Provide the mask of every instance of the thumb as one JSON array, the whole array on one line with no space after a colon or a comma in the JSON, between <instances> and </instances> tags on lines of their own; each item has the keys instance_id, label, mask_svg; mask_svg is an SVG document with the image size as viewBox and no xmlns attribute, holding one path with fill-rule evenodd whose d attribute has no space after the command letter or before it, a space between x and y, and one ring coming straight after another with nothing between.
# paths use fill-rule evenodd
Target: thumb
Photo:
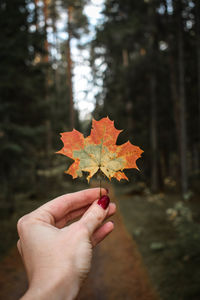
<instances>
[{"instance_id":1,"label":"thumb","mask_svg":"<svg viewBox=\"0 0 200 300\"><path fill-rule=\"evenodd\" d=\"M110 198L106 195L103 195L99 200L95 201L85 213L80 220L80 221L88 230L89 232L90 237L94 232L102 223L107 215L108 211L108 207L110 202Z\"/></svg>"}]
</instances>

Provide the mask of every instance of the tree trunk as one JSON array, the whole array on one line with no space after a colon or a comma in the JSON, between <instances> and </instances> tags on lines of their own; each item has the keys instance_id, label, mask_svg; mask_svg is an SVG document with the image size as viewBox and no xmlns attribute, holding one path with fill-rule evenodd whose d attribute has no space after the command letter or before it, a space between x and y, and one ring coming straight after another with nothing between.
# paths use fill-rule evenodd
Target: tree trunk
<instances>
[{"instance_id":1,"label":"tree trunk","mask_svg":"<svg viewBox=\"0 0 200 300\"><path fill-rule=\"evenodd\" d=\"M35 0L35 23L36 29L38 32L38 0Z\"/></svg>"},{"instance_id":2,"label":"tree trunk","mask_svg":"<svg viewBox=\"0 0 200 300\"><path fill-rule=\"evenodd\" d=\"M157 91L156 93L157 85L157 79L156 74L157 76L156 62L158 47L157 25L156 8L155 2L151 4L153 5L149 5L149 16L150 32L151 36L149 52L150 56L150 134L151 156L151 189L154 193L158 191L158 152L157 131Z\"/></svg>"},{"instance_id":3,"label":"tree trunk","mask_svg":"<svg viewBox=\"0 0 200 300\"><path fill-rule=\"evenodd\" d=\"M69 91L69 96L70 122L70 126L71 130L73 129L75 125L74 106L73 96L72 77L72 67L71 50L71 46L72 30L71 32L72 14L73 8L74 7L70 6L68 8L68 31L67 50L67 83Z\"/></svg>"},{"instance_id":4,"label":"tree trunk","mask_svg":"<svg viewBox=\"0 0 200 300\"><path fill-rule=\"evenodd\" d=\"M133 104L129 95L127 95L124 99L125 104L126 120L127 128L130 135L132 135L133 129ZM127 49L123 48L122 51L122 64L124 68L127 68L129 65L129 54ZM124 72L126 72L125 70Z\"/></svg>"},{"instance_id":5,"label":"tree trunk","mask_svg":"<svg viewBox=\"0 0 200 300\"><path fill-rule=\"evenodd\" d=\"M151 97L151 122L150 126L151 138L151 143L152 155L151 159L152 161L152 165L151 170L152 168L151 179L151 188L153 192L156 192L158 189L158 170L157 151L157 114L156 88L156 78L154 73L153 72L150 79Z\"/></svg>"},{"instance_id":6,"label":"tree trunk","mask_svg":"<svg viewBox=\"0 0 200 300\"><path fill-rule=\"evenodd\" d=\"M129 63L129 58L127 49L122 49L122 53L123 65L124 67L128 67Z\"/></svg>"},{"instance_id":7,"label":"tree trunk","mask_svg":"<svg viewBox=\"0 0 200 300\"><path fill-rule=\"evenodd\" d=\"M195 15L196 21L196 41L197 59L197 79L198 97L198 117L197 132L197 136L195 137L196 143L195 141L195 146L196 150L195 151L197 155L196 156L195 163L196 161L195 170L198 170L200 166L199 167L200 153L199 155L200 149L200 2L197 0L195 3L196 17Z\"/></svg>"},{"instance_id":8,"label":"tree trunk","mask_svg":"<svg viewBox=\"0 0 200 300\"><path fill-rule=\"evenodd\" d=\"M181 148L180 119L180 105L178 88L176 70L176 66L174 57L172 51L172 44L169 40L169 46L170 50L169 57L169 62L170 78L170 82L171 94L173 105L173 114L175 126L175 131L177 143L176 145L177 151L177 158L181 157ZM175 179L178 184L180 189L180 164L179 159L178 159L178 163L176 166L176 172L172 172L175 174Z\"/></svg>"},{"instance_id":9,"label":"tree trunk","mask_svg":"<svg viewBox=\"0 0 200 300\"><path fill-rule=\"evenodd\" d=\"M169 50L168 56L169 76L169 82L171 94L171 97L173 105L173 116L175 128L176 144L176 159L172 158L175 155L168 155L168 163L169 167L168 170L167 175L173 178L177 183L180 190L180 160L179 162L180 154L180 121L179 123L180 117L179 97L178 84L176 64L176 60L174 52L175 45L174 42L174 31L172 35L171 28L170 30L171 25L170 25L173 19L173 16L169 16L168 11L168 2L169 1L166 0L162 1L163 6L164 4L165 10L165 17L168 30L166 37Z\"/></svg>"},{"instance_id":10,"label":"tree trunk","mask_svg":"<svg viewBox=\"0 0 200 300\"><path fill-rule=\"evenodd\" d=\"M49 62L49 47L47 35L47 28L48 10L48 2L47 0L43 0L43 11L45 27L44 28L45 34L44 47L45 53L43 58L43 62L46 64L50 63ZM51 124L50 119L47 119L45 123L46 127L46 148L47 156L49 157L52 150L52 135ZM49 102L48 91L48 81L49 79L48 66L46 70L45 90L45 101L48 102Z\"/></svg>"},{"instance_id":11,"label":"tree trunk","mask_svg":"<svg viewBox=\"0 0 200 300\"><path fill-rule=\"evenodd\" d=\"M178 59L179 81L179 85L180 107L180 139L181 169L181 188L183 197L187 192L188 190L187 162L187 147L186 126L186 104L185 87L185 83L184 81L185 77L184 56L183 35L183 27L181 14L182 12L180 4L178 7L179 24L178 25Z\"/></svg>"},{"instance_id":12,"label":"tree trunk","mask_svg":"<svg viewBox=\"0 0 200 300\"><path fill-rule=\"evenodd\" d=\"M45 36L44 46L45 54L43 60L46 63L48 63L49 60L48 53L49 48L47 36L47 25L48 11L48 7L47 0L43 0L43 8L44 20L45 28L44 26Z\"/></svg>"},{"instance_id":13,"label":"tree trunk","mask_svg":"<svg viewBox=\"0 0 200 300\"><path fill-rule=\"evenodd\" d=\"M58 36L56 24L56 5L55 1L53 1L51 6L52 12L52 25L53 33L54 47L56 51L56 52L60 52L59 51ZM59 83L58 74L58 68L55 68L53 72L54 74L54 82L56 94L57 94L57 91L59 87L58 88ZM54 61L56 64L57 60L56 57L54 55Z\"/></svg>"}]
</instances>

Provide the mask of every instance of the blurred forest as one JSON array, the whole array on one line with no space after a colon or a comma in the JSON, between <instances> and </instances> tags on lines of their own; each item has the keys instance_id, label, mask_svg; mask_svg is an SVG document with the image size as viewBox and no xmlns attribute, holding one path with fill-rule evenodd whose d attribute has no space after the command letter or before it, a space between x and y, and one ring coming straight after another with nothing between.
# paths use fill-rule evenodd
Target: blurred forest
<instances>
[{"instance_id":1,"label":"blurred forest","mask_svg":"<svg viewBox=\"0 0 200 300\"><path fill-rule=\"evenodd\" d=\"M100 85L100 91L96 96L96 106L93 114L96 119L106 115L115 120L116 127L126 129L119 142L128 138L144 150L144 163L139 163L142 173L136 175L141 181L145 181L153 193L162 190L169 186L178 191L186 198L199 190L200 146L199 137L200 123L200 1L151 1L111 0L105 2L103 10L103 23L97 26L95 38L79 46L90 50L90 62L92 69L94 87ZM12 1L2 0L0 8L1 43L0 50L1 63L0 68L0 94L1 100L0 115L1 194L1 200L12 206L13 194L21 189L37 191L38 175L57 163L54 153L59 148L58 133L75 127L80 130L85 124L74 107L73 88L73 62L71 56L71 41L80 39L81 35L88 33L88 21L84 13L84 8L89 1L49 0L18 0ZM68 16L66 27L67 39L59 40L57 24L61 11L65 11ZM47 39L50 32L52 40Z\"/></svg>"},{"instance_id":2,"label":"blurred forest","mask_svg":"<svg viewBox=\"0 0 200 300\"><path fill-rule=\"evenodd\" d=\"M143 159L137 161L141 172L131 171L126 172L134 184L138 185L138 192L145 188L151 195L161 193L180 195L181 200L188 201L192 199L198 200L200 189L200 19L200 0L105 0L102 6L102 20L96 26L94 35L90 30L90 23L85 12L89 4L97 5L97 0L1 0L0 5L0 156L0 209L2 218L12 215L16 210L18 196L22 199L48 198L47 194L50 189L59 189L62 181L72 184L71 177L62 174L70 162L54 153L62 147L58 133L76 128L89 135L92 115L96 120L106 116L115 121L116 129L126 129L119 137L119 144L129 140L144 150ZM88 51L92 77L92 85L97 92L94 96L94 111L85 118L81 117L76 105L79 99L74 99L74 67L77 62L73 60L73 46L75 42L77 48ZM65 38L60 38L58 22L61 18L62 13L66 13ZM87 98L88 84L85 88ZM82 41L83 36L87 37Z\"/></svg>"},{"instance_id":3,"label":"blurred forest","mask_svg":"<svg viewBox=\"0 0 200 300\"><path fill-rule=\"evenodd\" d=\"M82 13L84 1L53 1L5 0L0 3L0 25L1 29L0 36L1 41L0 52L1 65L0 70L0 93L1 101L0 110L1 118L0 127L1 183L1 202L12 212L14 208L14 193L21 191L32 193L38 192L39 188L43 189L45 171L57 165L55 153L58 149L59 133L79 125L78 114L73 105L72 80L72 64L70 48L70 40L74 38L78 39L81 32L87 30L87 20ZM68 37L66 41L58 40L56 21L59 17L59 11L67 11L69 17L66 26ZM49 31L51 35L51 42L47 39ZM71 18L72 11L74 20L72 25Z\"/></svg>"},{"instance_id":4,"label":"blurred forest","mask_svg":"<svg viewBox=\"0 0 200 300\"><path fill-rule=\"evenodd\" d=\"M145 161L142 165L142 174L153 192L163 189L166 184L176 185L176 189L180 191L185 198L189 197L189 192L198 188L200 147L199 140L200 117L200 1L115 1L107 1L104 12L105 21L102 27L97 29L96 39L93 43L94 51L94 72L96 80L102 75L95 66L95 59L100 58L106 66L103 76L103 92L98 96L95 112L95 116L109 115L120 123L119 127L127 128L127 136L143 148Z\"/></svg>"}]
</instances>

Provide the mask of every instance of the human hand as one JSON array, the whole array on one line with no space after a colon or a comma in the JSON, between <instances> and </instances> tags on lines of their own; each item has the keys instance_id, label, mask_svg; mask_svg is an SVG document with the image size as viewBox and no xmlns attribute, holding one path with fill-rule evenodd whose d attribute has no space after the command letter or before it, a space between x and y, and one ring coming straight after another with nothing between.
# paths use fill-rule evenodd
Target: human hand
<instances>
[{"instance_id":1,"label":"human hand","mask_svg":"<svg viewBox=\"0 0 200 300\"><path fill-rule=\"evenodd\" d=\"M18 249L21 255L27 272L29 284L29 289L22 298L23 300L40 299L57 300L64 299L62 300L74 299L77 295L83 281L87 275L90 269L92 254L92 248L100 242L113 230L114 226L112 222L107 222L102 225L103 220L115 213L116 207L114 203L109 203L109 198L105 189L101 190L102 197L98 200L99 194L99 188L95 188L61 196L45 204L34 211L26 215L19 220L17 225L19 234ZM67 226L65 225L79 217L81 217L79 221L74 222Z\"/></svg>"}]
</instances>

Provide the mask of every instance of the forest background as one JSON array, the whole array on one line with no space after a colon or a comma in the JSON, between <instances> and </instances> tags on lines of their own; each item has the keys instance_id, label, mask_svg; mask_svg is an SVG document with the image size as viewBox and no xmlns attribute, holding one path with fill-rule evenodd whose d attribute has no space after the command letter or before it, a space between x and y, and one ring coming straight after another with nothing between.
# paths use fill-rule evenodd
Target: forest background
<instances>
[{"instance_id":1,"label":"forest background","mask_svg":"<svg viewBox=\"0 0 200 300\"><path fill-rule=\"evenodd\" d=\"M79 0L2 0L0 4L0 161L0 205L2 219L10 217L29 199L29 208L34 199L48 199L50 190L61 191L63 182L74 185L69 175L62 175L71 161L54 153L62 147L59 137L60 132L78 129L86 135L90 132L92 116L96 119L107 116L114 120L116 128L125 130L120 136L118 143L124 143L127 139L144 150L143 159L137 162L141 172L127 171L128 176L134 183L138 193L146 191L150 194L166 193L179 195L181 201L199 201L200 187L199 183L200 175L200 2L193 0L105 0L102 4L102 19L92 28L86 12L88 4L97 5L99 1ZM74 71L78 64L85 64L91 68L91 74L83 92L86 103L88 94L93 90L93 112L81 115L79 101L74 90ZM80 61L73 59L74 48L87 52L87 58ZM64 12L66 16L63 27L65 32L61 39L59 23Z\"/></svg>"}]
</instances>

